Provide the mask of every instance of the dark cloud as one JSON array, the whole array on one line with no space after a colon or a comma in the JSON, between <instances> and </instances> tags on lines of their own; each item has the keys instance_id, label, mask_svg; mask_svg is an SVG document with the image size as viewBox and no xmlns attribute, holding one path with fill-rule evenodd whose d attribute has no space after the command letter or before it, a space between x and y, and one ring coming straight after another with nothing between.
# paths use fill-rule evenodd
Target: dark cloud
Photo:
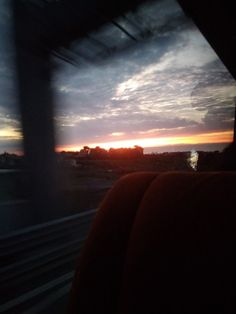
<instances>
[{"instance_id":1,"label":"dark cloud","mask_svg":"<svg viewBox=\"0 0 236 314\"><path fill-rule=\"evenodd\" d=\"M0 3L0 36L1 40L0 47L0 114L6 112L6 111L13 114L17 112L16 101L17 97L16 96L15 79L16 75L14 69L14 55L15 51L13 43L12 28L12 17L10 5L11 1L3 0Z\"/></svg>"}]
</instances>

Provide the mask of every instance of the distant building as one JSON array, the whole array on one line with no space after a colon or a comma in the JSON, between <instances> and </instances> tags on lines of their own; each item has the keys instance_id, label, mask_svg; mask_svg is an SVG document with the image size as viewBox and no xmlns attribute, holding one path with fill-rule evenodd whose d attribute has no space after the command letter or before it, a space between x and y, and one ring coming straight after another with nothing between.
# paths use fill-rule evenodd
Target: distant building
<instances>
[{"instance_id":1,"label":"distant building","mask_svg":"<svg viewBox=\"0 0 236 314\"><path fill-rule=\"evenodd\" d=\"M122 159L126 159L139 158L143 156L144 149L141 147L136 145L134 148L120 148L114 149L116 148L111 148L109 151L109 157L115 159L113 158Z\"/></svg>"}]
</instances>

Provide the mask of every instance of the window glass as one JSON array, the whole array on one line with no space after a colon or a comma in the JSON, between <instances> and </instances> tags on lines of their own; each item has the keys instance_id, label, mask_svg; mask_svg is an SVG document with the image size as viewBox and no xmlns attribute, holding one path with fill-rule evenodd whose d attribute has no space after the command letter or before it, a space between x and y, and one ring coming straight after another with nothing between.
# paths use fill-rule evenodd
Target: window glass
<instances>
[{"instance_id":1,"label":"window glass","mask_svg":"<svg viewBox=\"0 0 236 314\"><path fill-rule=\"evenodd\" d=\"M0 36L1 40L0 49L0 232L1 234L23 226L27 223L19 218L26 214L27 200L27 191L25 187L27 179L24 172L22 171L24 162L23 157L22 135L20 117L18 108L16 86L15 78L16 78L14 59L14 52L12 22L12 14L9 1L4 0L0 2Z\"/></svg>"},{"instance_id":2,"label":"window glass","mask_svg":"<svg viewBox=\"0 0 236 314\"><path fill-rule=\"evenodd\" d=\"M76 66L63 62L57 62L59 66L54 77L54 85L56 97L56 109L55 120L57 131L57 151L60 162L71 168L71 184L79 190L81 185L90 187L89 195L94 195L91 190L108 186L121 175L134 171L157 171L180 170L192 171L217 169L221 151L232 141L233 135L234 111L236 91L234 79L192 21L186 17L178 4L171 0L165 0L146 4L91 33L83 40L74 42L69 53L72 60L76 62Z\"/></svg>"}]
</instances>

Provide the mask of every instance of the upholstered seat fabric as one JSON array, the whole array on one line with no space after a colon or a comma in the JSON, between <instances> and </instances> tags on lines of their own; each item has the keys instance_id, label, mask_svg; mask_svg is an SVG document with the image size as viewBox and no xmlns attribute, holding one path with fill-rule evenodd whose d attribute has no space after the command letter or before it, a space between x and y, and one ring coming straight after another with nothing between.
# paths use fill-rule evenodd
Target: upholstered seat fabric
<instances>
[{"instance_id":1,"label":"upholstered seat fabric","mask_svg":"<svg viewBox=\"0 0 236 314\"><path fill-rule=\"evenodd\" d=\"M72 290L70 306L70 313L206 313L210 311L231 313L235 312L236 274L236 260L235 256L236 238L236 192L235 187L236 173L222 173L142 173L132 174L120 179L108 194L100 208L96 217L79 263Z\"/></svg>"}]
</instances>

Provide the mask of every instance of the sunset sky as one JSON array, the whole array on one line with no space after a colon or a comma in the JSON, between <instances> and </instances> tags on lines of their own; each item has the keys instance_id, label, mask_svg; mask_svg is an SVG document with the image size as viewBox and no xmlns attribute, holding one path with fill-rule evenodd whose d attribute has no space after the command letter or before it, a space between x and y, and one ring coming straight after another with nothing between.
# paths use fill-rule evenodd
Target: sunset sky
<instances>
[{"instance_id":1,"label":"sunset sky","mask_svg":"<svg viewBox=\"0 0 236 314\"><path fill-rule=\"evenodd\" d=\"M113 147L124 147L138 145L145 147L155 147L168 145L185 144L226 143L232 140L234 105L236 94L236 88L235 81L201 34L191 21L185 17L181 9L174 0L164 0L141 6L134 15L128 12L127 16L128 20L132 19L139 23L139 26L151 30L153 34L150 39L141 41L120 53L115 54L101 62L93 63L81 59L79 67L57 61L59 66L53 78L53 86L55 93L55 120L57 140L57 149L79 150L83 145L94 146L98 145L106 148ZM16 94L14 90L14 74L11 63L11 56L12 46L9 40L9 27L10 15L6 5L7 1L1 1L0 8L0 29L2 42L0 48L0 152L17 150L21 141L20 120L16 107ZM126 35L110 23L91 35L106 43L115 39L117 43L124 41ZM88 46L87 42L74 43L75 48L86 53ZM119 19L119 23L132 33L132 29L125 19Z\"/></svg>"}]
</instances>

